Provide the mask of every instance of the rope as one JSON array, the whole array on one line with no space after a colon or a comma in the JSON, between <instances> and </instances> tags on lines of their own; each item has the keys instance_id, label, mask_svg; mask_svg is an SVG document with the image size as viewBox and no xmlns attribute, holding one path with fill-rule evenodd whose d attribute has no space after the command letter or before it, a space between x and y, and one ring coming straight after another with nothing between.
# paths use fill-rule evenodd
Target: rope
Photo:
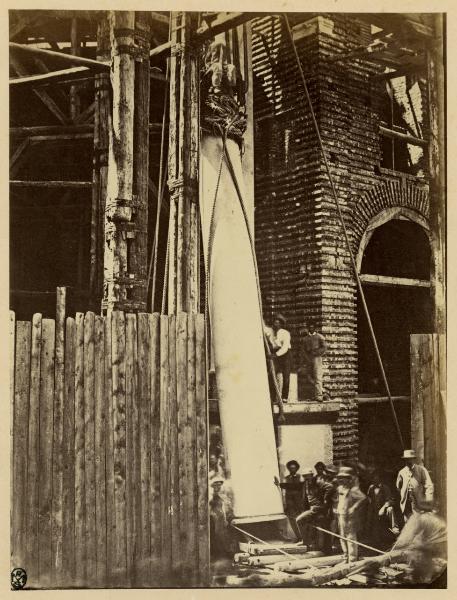
<instances>
[{"instance_id":1,"label":"rope","mask_svg":"<svg viewBox=\"0 0 457 600\"><path fill-rule=\"evenodd\" d=\"M226 156L226 161L233 183L235 187L242 211L250 245L252 259L255 273L257 294L262 326L262 331L264 344L267 355L267 368L269 369L274 386L279 410L279 419L282 423L285 420L282 399L277 382L276 375L272 361L272 357L265 332L263 329L264 318L263 320L263 311L258 266L256 258L255 245L252 237L245 205L229 153L227 151Z\"/></svg>"},{"instance_id":2,"label":"rope","mask_svg":"<svg viewBox=\"0 0 457 600\"><path fill-rule=\"evenodd\" d=\"M343 540L347 542L356 544L357 545L376 552L379 554L385 555L389 553L380 550L371 546L367 545L357 541L358 540L351 539L327 530L318 526L312 526L316 529L320 531Z\"/></svg>"},{"instance_id":3,"label":"rope","mask_svg":"<svg viewBox=\"0 0 457 600\"><path fill-rule=\"evenodd\" d=\"M282 554L283 554L292 560L298 560L298 557L296 555L292 555L288 553L280 548L261 539L250 533L243 530L237 526L232 524L232 528L233 527L245 535L252 538L261 543L280 552Z\"/></svg>"},{"instance_id":4,"label":"rope","mask_svg":"<svg viewBox=\"0 0 457 600\"><path fill-rule=\"evenodd\" d=\"M169 229L167 239L166 253L165 260L164 273L164 277L162 293L161 314L165 314L165 309L167 293L168 281L169 254L170 234L170 227Z\"/></svg>"},{"instance_id":5,"label":"rope","mask_svg":"<svg viewBox=\"0 0 457 600\"><path fill-rule=\"evenodd\" d=\"M312 103L301 63L286 13L282 13L285 22L287 31L295 57L299 71L306 98L310 111L315 131L323 158L326 171L341 224L345 240L356 279L358 289L368 324L379 366L386 392L391 406L394 422L400 442L402 448L404 449L404 442L388 383L375 334L357 267L352 250L344 218L327 158L319 128Z\"/></svg>"},{"instance_id":6,"label":"rope","mask_svg":"<svg viewBox=\"0 0 457 600\"><path fill-rule=\"evenodd\" d=\"M164 170L163 166L164 158L165 136L166 115L167 111L169 90L169 61L167 61L166 74L166 80L167 84L165 89L164 100L164 105L162 121L161 142L159 169L159 181L157 205L156 220L153 244L148 270L147 289L149 289L152 270L151 312L154 312L154 307L156 288L157 274L158 244L160 224L160 216L164 191L168 170L168 160Z\"/></svg>"}]
</instances>

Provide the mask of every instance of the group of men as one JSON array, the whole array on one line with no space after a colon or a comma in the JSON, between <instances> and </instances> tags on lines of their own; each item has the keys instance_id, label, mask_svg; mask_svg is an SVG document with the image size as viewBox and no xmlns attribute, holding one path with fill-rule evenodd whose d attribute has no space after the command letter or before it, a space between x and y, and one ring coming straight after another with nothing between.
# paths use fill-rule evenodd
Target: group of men
<instances>
[{"instance_id":1,"label":"group of men","mask_svg":"<svg viewBox=\"0 0 457 600\"><path fill-rule=\"evenodd\" d=\"M289 387L291 367L291 336L286 327L285 317L279 314L274 317L272 328L264 324L264 331L268 349L270 364L273 368L278 390L283 402L287 402L289 398ZM306 379L310 385L312 399L319 402L323 402L323 366L322 359L326 352L326 342L324 336L315 331L314 325L304 326L303 355L305 364L300 369L304 374Z\"/></svg>"},{"instance_id":2,"label":"group of men","mask_svg":"<svg viewBox=\"0 0 457 600\"><path fill-rule=\"evenodd\" d=\"M433 510L433 484L427 469L419 464L414 450L405 450L402 457L406 465L397 474L396 485L399 501L383 481L379 471L373 471L365 494L360 488L360 470L352 466L343 466L337 467L319 462L315 465L315 473L311 470L299 473L300 466L296 460L289 461L286 466L289 472L282 483L275 477L275 484L285 491L285 510L295 535L310 548L323 550L327 554L337 550L335 539L339 539L345 560L352 562L357 560L359 551L358 540L364 536L377 548L387 540L391 542L400 533L400 529L412 514ZM325 532L321 544L317 543L318 538L316 527L337 534L339 538Z\"/></svg>"}]
</instances>

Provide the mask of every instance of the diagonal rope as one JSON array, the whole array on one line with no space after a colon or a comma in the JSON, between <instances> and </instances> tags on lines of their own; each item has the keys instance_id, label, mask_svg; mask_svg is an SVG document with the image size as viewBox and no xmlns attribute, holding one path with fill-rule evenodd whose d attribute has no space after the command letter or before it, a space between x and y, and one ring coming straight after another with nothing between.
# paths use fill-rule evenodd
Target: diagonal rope
<instances>
[{"instance_id":1,"label":"diagonal rope","mask_svg":"<svg viewBox=\"0 0 457 600\"><path fill-rule=\"evenodd\" d=\"M229 152L226 152L225 155L228 168L230 174L238 197L242 212L250 245L251 255L254 267L259 308L262 325L262 332L265 350L267 355L267 367L270 373L274 388L279 411L279 419L281 423L285 421L282 397L278 385L271 352L263 326L264 321L262 301L260 285L260 280L254 242L249 225L249 221L244 201Z\"/></svg>"},{"instance_id":2,"label":"diagonal rope","mask_svg":"<svg viewBox=\"0 0 457 600\"><path fill-rule=\"evenodd\" d=\"M311 114L312 120L324 162L325 168L331 188L333 197L342 228L345 240L355 276L359 293L368 324L379 367L390 404L395 425L402 449L404 449L404 442L397 416L379 349L376 336L373 327L364 292L351 246L344 218L327 158L323 142L306 81L301 63L293 37L289 21L286 13L282 13L285 22L288 35L295 57L304 90L307 103Z\"/></svg>"}]
</instances>

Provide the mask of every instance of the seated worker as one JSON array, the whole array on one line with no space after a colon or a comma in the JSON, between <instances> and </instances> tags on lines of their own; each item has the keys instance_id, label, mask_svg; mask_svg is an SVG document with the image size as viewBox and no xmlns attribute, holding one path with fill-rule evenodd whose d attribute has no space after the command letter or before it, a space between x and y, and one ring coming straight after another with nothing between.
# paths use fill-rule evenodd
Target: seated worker
<instances>
[{"instance_id":1,"label":"seated worker","mask_svg":"<svg viewBox=\"0 0 457 600\"><path fill-rule=\"evenodd\" d=\"M289 519L293 531L298 539L301 538L299 529L296 523L296 517L303 511L303 481L298 471L300 467L299 463L295 460L289 460L286 464L289 473L285 478L285 482L280 483L277 477L274 478L274 483L280 488L285 490L285 513Z\"/></svg>"},{"instance_id":2,"label":"seated worker","mask_svg":"<svg viewBox=\"0 0 457 600\"><path fill-rule=\"evenodd\" d=\"M314 483L319 484L323 483L325 478L324 474L325 472L325 465L322 461L318 461L314 466L314 468L316 472L316 474L313 479L314 479Z\"/></svg>"},{"instance_id":3,"label":"seated worker","mask_svg":"<svg viewBox=\"0 0 457 600\"><path fill-rule=\"evenodd\" d=\"M368 502L366 526L367 535L375 546L380 545L389 539L388 531L398 536L399 530L394 509L394 499L390 489L382 480L380 471L376 469L372 475L372 482L367 491Z\"/></svg>"},{"instance_id":4,"label":"seated worker","mask_svg":"<svg viewBox=\"0 0 457 600\"><path fill-rule=\"evenodd\" d=\"M332 500L334 488L331 482L331 475L326 475L320 483L315 482L313 471L309 470L303 474L304 478L304 503L307 509L296 517L296 521L302 534L303 543L307 545L310 549L315 549L316 544L315 541L316 537L314 528L313 526L319 521L326 520Z\"/></svg>"}]
</instances>

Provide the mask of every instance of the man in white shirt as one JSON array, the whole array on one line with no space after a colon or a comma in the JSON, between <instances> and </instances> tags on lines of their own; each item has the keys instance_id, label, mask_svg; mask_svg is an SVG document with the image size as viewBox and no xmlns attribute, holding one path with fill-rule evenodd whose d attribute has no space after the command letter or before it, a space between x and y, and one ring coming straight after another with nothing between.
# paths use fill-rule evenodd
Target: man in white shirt
<instances>
[{"instance_id":1,"label":"man in white shirt","mask_svg":"<svg viewBox=\"0 0 457 600\"><path fill-rule=\"evenodd\" d=\"M274 320L273 325L273 349L275 356L275 368L278 386L282 396L283 402L287 402L289 394L289 385L291 365L291 339L289 331L285 329L285 318L281 315L277 315Z\"/></svg>"}]
</instances>

